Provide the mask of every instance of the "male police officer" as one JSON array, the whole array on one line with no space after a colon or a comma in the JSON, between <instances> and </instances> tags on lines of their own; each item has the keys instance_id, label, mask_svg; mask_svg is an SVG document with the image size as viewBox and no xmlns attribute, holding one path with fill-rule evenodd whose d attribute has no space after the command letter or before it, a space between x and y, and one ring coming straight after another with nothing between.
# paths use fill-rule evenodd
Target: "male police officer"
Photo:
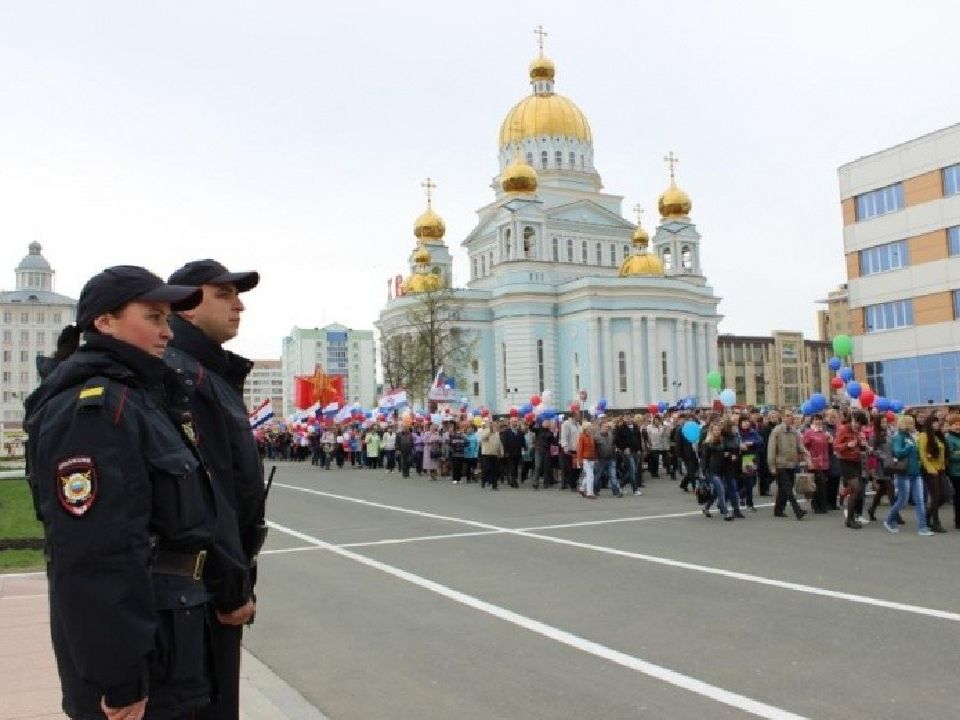
<instances>
[{"instance_id":1,"label":"male police officer","mask_svg":"<svg viewBox=\"0 0 960 720\"><path fill-rule=\"evenodd\" d=\"M244 305L239 295L257 286L260 276L255 272L230 273L221 263L206 259L189 262L171 275L171 283L201 287L204 299L196 308L181 313L170 322L174 335L165 355L167 363L184 376L187 383L193 389L191 401L199 451L210 470L215 488L225 497L232 511L218 521L217 542L241 555L249 571L246 584L222 589L215 598L216 614L212 635L216 692L212 703L200 714L204 719L237 720L239 713L239 676L243 625L252 619L255 609L253 587L256 577L256 556L263 541L264 488L262 463L251 431L242 393L244 381L252 366L252 362L220 347L237 334Z\"/></svg>"}]
</instances>

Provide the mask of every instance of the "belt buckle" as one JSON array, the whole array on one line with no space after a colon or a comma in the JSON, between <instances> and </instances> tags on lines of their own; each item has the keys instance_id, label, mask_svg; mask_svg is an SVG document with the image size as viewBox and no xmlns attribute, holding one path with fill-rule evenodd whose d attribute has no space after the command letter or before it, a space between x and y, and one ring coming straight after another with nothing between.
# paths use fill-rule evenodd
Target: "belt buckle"
<instances>
[{"instance_id":1,"label":"belt buckle","mask_svg":"<svg viewBox=\"0 0 960 720\"><path fill-rule=\"evenodd\" d=\"M199 581L201 580L207 554L207 550L200 550L197 554L192 577L194 581Z\"/></svg>"}]
</instances>

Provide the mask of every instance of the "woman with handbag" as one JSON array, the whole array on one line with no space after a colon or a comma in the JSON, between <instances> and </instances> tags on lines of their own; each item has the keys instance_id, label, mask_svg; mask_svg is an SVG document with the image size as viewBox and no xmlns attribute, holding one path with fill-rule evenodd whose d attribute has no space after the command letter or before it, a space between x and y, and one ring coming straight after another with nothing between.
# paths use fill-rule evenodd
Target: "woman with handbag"
<instances>
[{"instance_id":1,"label":"woman with handbag","mask_svg":"<svg viewBox=\"0 0 960 720\"><path fill-rule=\"evenodd\" d=\"M936 533L946 532L939 519L939 509L948 494L946 474L946 441L940 429L939 419L932 413L924 422L924 431L920 435L918 441L918 450L923 473L923 479L929 493L929 504L927 510L927 522L931 530Z\"/></svg>"},{"instance_id":2,"label":"woman with handbag","mask_svg":"<svg viewBox=\"0 0 960 720\"><path fill-rule=\"evenodd\" d=\"M896 499L894 504L883 523L885 529L892 533L898 533L899 529L896 525L896 518L911 496L914 500L918 524L918 535L931 537L934 533L927 526L923 483L920 473L920 458L917 443L914 437L916 423L911 415L902 415L898 421L898 429L892 440L891 449L893 460L891 465L896 485Z\"/></svg>"}]
</instances>

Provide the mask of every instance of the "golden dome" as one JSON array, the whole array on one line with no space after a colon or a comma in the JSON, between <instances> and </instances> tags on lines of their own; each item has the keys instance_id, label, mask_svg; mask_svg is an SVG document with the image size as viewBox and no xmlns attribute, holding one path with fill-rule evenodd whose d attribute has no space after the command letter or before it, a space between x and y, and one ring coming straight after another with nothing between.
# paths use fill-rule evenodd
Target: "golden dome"
<instances>
[{"instance_id":1,"label":"golden dome","mask_svg":"<svg viewBox=\"0 0 960 720\"><path fill-rule=\"evenodd\" d=\"M532 193L537 190L538 182L536 170L524 161L519 147L515 152L514 160L506 167L501 177L501 186L504 192L513 193Z\"/></svg>"},{"instance_id":2,"label":"golden dome","mask_svg":"<svg viewBox=\"0 0 960 720\"><path fill-rule=\"evenodd\" d=\"M503 148L528 138L551 137L564 137L573 138L588 143L592 143L592 135L589 124L584 114L572 101L561 95L553 94L534 94L523 99L510 110L501 125L499 137L499 147Z\"/></svg>"},{"instance_id":3,"label":"golden dome","mask_svg":"<svg viewBox=\"0 0 960 720\"><path fill-rule=\"evenodd\" d=\"M633 235L633 244L645 247L649 244L649 234L639 223Z\"/></svg>"},{"instance_id":4,"label":"golden dome","mask_svg":"<svg viewBox=\"0 0 960 720\"><path fill-rule=\"evenodd\" d=\"M428 264L431 260L431 256L428 250L422 245L418 245L418 246L414 253L413 258L414 262L418 264Z\"/></svg>"},{"instance_id":5,"label":"golden dome","mask_svg":"<svg viewBox=\"0 0 960 720\"><path fill-rule=\"evenodd\" d=\"M659 258L655 255L644 252L632 254L622 262L619 271L619 276L623 277L630 276L662 276L665 274L663 265Z\"/></svg>"},{"instance_id":6,"label":"golden dome","mask_svg":"<svg viewBox=\"0 0 960 720\"><path fill-rule=\"evenodd\" d=\"M658 202L659 211L662 218L677 217L684 217L688 216L692 208L692 202L688 194L678 187L673 179L671 184L660 196Z\"/></svg>"},{"instance_id":7,"label":"golden dome","mask_svg":"<svg viewBox=\"0 0 960 720\"><path fill-rule=\"evenodd\" d=\"M414 229L414 234L417 238L428 242L441 243L445 233L445 224L441 217L433 210L431 205L428 201L428 206L425 212L416 219Z\"/></svg>"},{"instance_id":8,"label":"golden dome","mask_svg":"<svg viewBox=\"0 0 960 720\"><path fill-rule=\"evenodd\" d=\"M443 278L439 273L431 272L416 272L409 277L403 284L403 290L404 294L409 294L427 292L435 292L443 287Z\"/></svg>"},{"instance_id":9,"label":"golden dome","mask_svg":"<svg viewBox=\"0 0 960 720\"><path fill-rule=\"evenodd\" d=\"M531 80L545 79L549 80L553 80L555 75L555 67L553 62L542 54L530 63L529 72Z\"/></svg>"}]
</instances>

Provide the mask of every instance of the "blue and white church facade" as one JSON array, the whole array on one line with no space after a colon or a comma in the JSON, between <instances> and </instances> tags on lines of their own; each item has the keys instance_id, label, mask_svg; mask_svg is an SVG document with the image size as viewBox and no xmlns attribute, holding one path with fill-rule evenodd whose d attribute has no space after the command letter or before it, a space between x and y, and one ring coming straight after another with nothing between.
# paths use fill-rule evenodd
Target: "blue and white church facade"
<instances>
[{"instance_id":1,"label":"blue and white church facade","mask_svg":"<svg viewBox=\"0 0 960 720\"><path fill-rule=\"evenodd\" d=\"M691 200L676 184L670 155L671 181L657 203L661 218L652 238L641 226L623 219L622 197L604 192L594 162L592 134L586 117L572 101L554 92L554 64L541 53L530 65L531 93L511 109L501 125L498 155L500 173L493 183L494 200L479 209L477 225L460 243L468 255L470 279L465 288L452 288L451 256L444 242L445 227L428 199L428 209L415 223L416 248L411 254L411 276L391 296L376 322L383 339L403 332L410 305L421 301L420 294L445 286L461 332L474 339L472 360L463 368L444 368L457 379L457 396L501 414L550 388L560 411L586 391L585 408L603 397L609 409L624 410L696 396L703 405L712 401L705 375L717 366L718 299L706 280L700 259L700 235L690 218Z\"/></svg>"}]
</instances>

